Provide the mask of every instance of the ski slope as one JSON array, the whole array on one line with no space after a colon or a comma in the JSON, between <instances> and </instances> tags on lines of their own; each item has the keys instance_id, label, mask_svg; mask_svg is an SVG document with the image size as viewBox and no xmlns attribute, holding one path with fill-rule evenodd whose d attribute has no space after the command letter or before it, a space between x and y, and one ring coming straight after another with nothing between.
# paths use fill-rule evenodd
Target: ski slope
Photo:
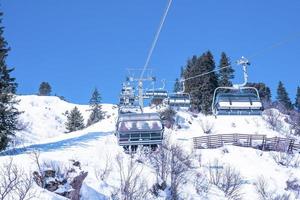
<instances>
[{"instance_id":1,"label":"ski slope","mask_svg":"<svg viewBox=\"0 0 300 200\"><path fill-rule=\"evenodd\" d=\"M118 146L114 133L117 114L117 106L109 104L103 104L103 109L106 113L105 119L98 123L79 131L67 133L64 126L66 120L65 111L70 110L76 106L78 107L86 121L89 115L89 109L87 105L79 105L63 101L56 97L45 97L31 95L27 96L17 96L20 101L18 108L24 112L21 117L25 130L17 132L18 142L15 147L0 154L0 163L4 163L11 158L29 174L37 168L32 156L32 152L36 151L40 152L41 161L50 161L58 163L63 166L69 165L69 160L80 160L83 170L89 173L85 180L81 192L83 200L109 199L114 190L119 187L119 172L114 158L118 155L122 155L126 161L130 157L124 153L122 148ZM267 180L270 186L269 190L275 194L285 194L286 181L292 178L300 179L300 167L287 167L278 165L272 157L280 153L272 152L264 152L255 149L232 146L226 146L218 149L207 149L197 150L196 153L202 155L202 167L198 170L207 174L208 165L218 159L224 166L229 165L240 171L245 183L242 188L243 199L249 200L258 199L254 185L257 179L262 176ZM203 125L212 126L212 134L238 133L257 134L265 134L269 136L284 136L288 130L287 123L281 134L270 129L262 116L224 116L216 118L212 116L196 115L183 111L178 111L176 121L180 127L173 130L167 129L165 133L170 138L170 142L182 145L188 153L196 152L192 149L192 137L204 135ZM204 196L198 195L193 187L195 177L191 177L181 189L181 196L185 199L227 199L219 189L212 186ZM55 194L42 189L35 185L33 189L37 195L36 199L55 200L66 199ZM100 181L96 178L95 169L104 169L106 161L112 162L112 171L107 181ZM143 175L149 188L155 183L155 175L153 169L148 166L143 166ZM165 192L157 199L165 199L169 192ZM149 113L155 108L147 108ZM297 198L291 193L292 200Z\"/></svg>"}]
</instances>

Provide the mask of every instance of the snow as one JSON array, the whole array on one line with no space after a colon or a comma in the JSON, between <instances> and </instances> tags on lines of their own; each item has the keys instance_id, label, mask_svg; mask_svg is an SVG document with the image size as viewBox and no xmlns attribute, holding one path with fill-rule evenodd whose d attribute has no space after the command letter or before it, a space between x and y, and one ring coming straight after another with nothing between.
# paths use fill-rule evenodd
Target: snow
<instances>
[{"instance_id":1,"label":"snow","mask_svg":"<svg viewBox=\"0 0 300 200\"><path fill-rule=\"evenodd\" d=\"M45 96L27 95L25 96L18 96L19 104L17 108L24 113L22 113L20 119L25 129L17 135L20 139L22 141L22 145L43 141L48 138L52 138L63 135L66 131L65 124L67 118L64 112L72 110L76 105L82 114L84 118L86 123L90 112L89 109L90 109L88 105L80 105L66 102L61 100L57 97L51 96ZM103 104L102 106L104 111L109 115L112 116L112 121L117 115L117 108L110 104Z\"/></svg>"},{"instance_id":2,"label":"snow","mask_svg":"<svg viewBox=\"0 0 300 200\"><path fill-rule=\"evenodd\" d=\"M81 192L83 199L108 199L114 190L119 187L119 172L114 158L118 155L122 155L126 163L130 157L124 153L122 148L118 146L117 140L114 134L118 110L116 106L111 104L103 104L103 109L106 113L105 119L93 125L82 130L66 134L65 125L66 119L65 112L77 106L86 121L89 115L89 105L79 105L60 100L58 97L46 97L31 95L17 97L20 101L18 108L24 112L20 117L26 129L17 133L18 139L15 148L0 153L0 165L11 158L19 166L29 173L37 169L35 162L32 158L32 151L39 151L41 161L54 161L67 165L70 160L79 160L83 170L89 173L83 184ZM288 125L279 133L269 128L267 123L262 116L218 116L217 118L200 114L195 115L183 110L179 110L176 116L176 122L182 127L174 130L166 129L165 134L170 137L170 142L179 144L188 152L193 152L202 155L202 170L207 174L208 165L217 158L224 166L228 165L232 166L240 172L245 183L242 189L243 199L249 200L258 199L254 184L261 175L269 182L270 190L281 194L285 192L286 183L291 177L300 179L300 168L282 166L277 164L272 157L279 152L263 152L259 150L229 145L218 149L212 149L192 150L192 138L205 135L203 128L212 127L212 134L242 133L249 134L264 134L269 137L278 136L284 137L288 130ZM193 176L182 189L182 196L186 199L201 199L193 187ZM36 199L49 199L61 200L65 198L40 188L35 184L34 189L37 195ZM112 166L112 171L107 181L97 180L95 169L104 169L106 162L110 162ZM150 187L155 181L155 176L152 169L148 166L144 166L142 175ZM212 186L204 199L227 199L217 187ZM155 108L148 108L146 112L154 112ZM158 199L164 199L163 195L168 195L164 194Z\"/></svg>"}]
</instances>

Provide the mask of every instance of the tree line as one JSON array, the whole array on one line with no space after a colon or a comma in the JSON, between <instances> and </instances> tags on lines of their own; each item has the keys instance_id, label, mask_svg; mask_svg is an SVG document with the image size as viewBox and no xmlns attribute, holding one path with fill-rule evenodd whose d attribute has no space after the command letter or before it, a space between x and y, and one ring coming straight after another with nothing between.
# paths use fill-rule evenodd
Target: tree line
<instances>
[{"instance_id":1,"label":"tree line","mask_svg":"<svg viewBox=\"0 0 300 200\"><path fill-rule=\"evenodd\" d=\"M174 88L174 92L178 92L181 91L190 94L191 98L192 109L206 114L211 114L211 105L212 103L214 90L218 87L229 87L233 86L232 80L234 79L234 70L231 64L230 59L225 52L221 52L221 57L219 63L216 65L213 54L209 51L208 51L198 56L195 55L188 59L184 67L181 68L180 77L175 80ZM297 88L297 92L295 101L293 104L283 83L279 81L277 89L277 94L276 98L274 102L272 102L272 97L270 88L266 84L262 82L256 83L247 83L246 87L247 86L251 87L255 87L258 91L262 101L265 107L271 107L269 106L278 107L282 107L288 111L296 110L300 113L300 87ZM190 78L202 74L204 74L208 72L212 72L205 75L194 78ZM185 87L182 86L181 79L186 80L184 84Z\"/></svg>"}]
</instances>

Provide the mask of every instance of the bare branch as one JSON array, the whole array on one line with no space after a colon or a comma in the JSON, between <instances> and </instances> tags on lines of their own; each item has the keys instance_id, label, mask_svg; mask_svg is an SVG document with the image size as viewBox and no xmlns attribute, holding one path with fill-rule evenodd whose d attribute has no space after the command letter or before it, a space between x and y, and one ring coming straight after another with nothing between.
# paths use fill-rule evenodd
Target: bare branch
<instances>
[{"instance_id":1,"label":"bare branch","mask_svg":"<svg viewBox=\"0 0 300 200\"><path fill-rule=\"evenodd\" d=\"M112 167L111 156L107 154L106 156L105 165L103 169L95 169L95 175L97 179L97 180L101 181L105 181L109 176L112 171Z\"/></svg>"},{"instance_id":2,"label":"bare branch","mask_svg":"<svg viewBox=\"0 0 300 200\"><path fill-rule=\"evenodd\" d=\"M144 181L141 175L143 170L143 167L138 164L133 158L131 155L127 164L125 160L124 155L120 154L118 154L116 158L117 165L119 173L120 179L120 188L118 196L125 200L135 200L144 199L147 195L149 191L146 184L146 181ZM114 193L114 198L116 198L116 196Z\"/></svg>"},{"instance_id":3,"label":"bare branch","mask_svg":"<svg viewBox=\"0 0 300 200\"><path fill-rule=\"evenodd\" d=\"M28 200L34 197L34 193L31 190L33 183L32 177L25 174L23 170L19 168L13 163L13 159L11 158L8 162L3 164L0 168L0 200L18 199L19 200Z\"/></svg>"}]
</instances>

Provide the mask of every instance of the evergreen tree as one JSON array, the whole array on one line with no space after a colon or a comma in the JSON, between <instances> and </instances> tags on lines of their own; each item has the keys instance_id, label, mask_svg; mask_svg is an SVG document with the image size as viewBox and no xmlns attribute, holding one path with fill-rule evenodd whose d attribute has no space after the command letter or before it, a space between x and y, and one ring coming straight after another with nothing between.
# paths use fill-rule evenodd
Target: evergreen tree
<instances>
[{"instance_id":1,"label":"evergreen tree","mask_svg":"<svg viewBox=\"0 0 300 200\"><path fill-rule=\"evenodd\" d=\"M50 96L52 90L50 84L47 82L43 82L40 84L39 91L39 95L42 96Z\"/></svg>"},{"instance_id":2,"label":"evergreen tree","mask_svg":"<svg viewBox=\"0 0 300 200\"><path fill-rule=\"evenodd\" d=\"M186 79L185 84L185 90L184 92L188 93L191 95L191 99L192 107L195 109L200 110L200 99L201 97L199 96L200 90L200 85L202 84L201 77L198 77L190 79L189 78L196 76L203 73L204 72L201 65L200 60L195 54L191 59L188 60L183 72L183 78Z\"/></svg>"},{"instance_id":3,"label":"evergreen tree","mask_svg":"<svg viewBox=\"0 0 300 200\"><path fill-rule=\"evenodd\" d=\"M295 102L295 104L294 104L297 111L300 112L300 88L298 85L297 90Z\"/></svg>"},{"instance_id":4,"label":"evergreen tree","mask_svg":"<svg viewBox=\"0 0 300 200\"><path fill-rule=\"evenodd\" d=\"M84 124L84 120L82 115L78 109L79 108L75 107L67 114L67 121L65 125L66 125L66 130L67 128L68 132L71 132L83 129L85 127Z\"/></svg>"},{"instance_id":5,"label":"evergreen tree","mask_svg":"<svg viewBox=\"0 0 300 200\"><path fill-rule=\"evenodd\" d=\"M234 77L234 70L231 66L230 61L226 54L223 52L222 51L219 67L221 69L219 73L219 86L228 86L228 87L232 86L231 78L232 80Z\"/></svg>"},{"instance_id":6,"label":"evergreen tree","mask_svg":"<svg viewBox=\"0 0 300 200\"><path fill-rule=\"evenodd\" d=\"M180 78L183 78L184 76L184 67L181 67L180 72Z\"/></svg>"},{"instance_id":7,"label":"evergreen tree","mask_svg":"<svg viewBox=\"0 0 300 200\"><path fill-rule=\"evenodd\" d=\"M176 78L173 91L176 92L180 92L181 90L181 84L178 78Z\"/></svg>"},{"instance_id":8,"label":"evergreen tree","mask_svg":"<svg viewBox=\"0 0 300 200\"><path fill-rule=\"evenodd\" d=\"M102 111L101 100L101 96L97 89L95 87L95 89L90 100L89 105L90 103L91 113L87 123L87 126L89 126L100 121L100 120L104 119L104 112Z\"/></svg>"},{"instance_id":9,"label":"evergreen tree","mask_svg":"<svg viewBox=\"0 0 300 200\"><path fill-rule=\"evenodd\" d=\"M192 107L206 114L211 113L211 105L214 91L217 86L218 88L218 78L215 72L210 72L215 69L215 64L212 53L209 51L199 56L201 57L194 56L188 61L185 69L183 74L185 79L187 79L185 82L185 92L190 93L192 100ZM211 73L205 75L194 78L195 76L203 74L209 72Z\"/></svg>"},{"instance_id":10,"label":"evergreen tree","mask_svg":"<svg viewBox=\"0 0 300 200\"><path fill-rule=\"evenodd\" d=\"M216 73L214 72L213 72L201 77L203 80L203 85L201 85L200 93L201 97L201 111L206 114L211 113L211 107L213 96L214 91L218 86L218 78ZM215 70L215 63L213 57L213 56L209 50L204 56L203 58L202 65L204 66L205 72L210 72L214 70Z\"/></svg>"},{"instance_id":11,"label":"evergreen tree","mask_svg":"<svg viewBox=\"0 0 300 200\"><path fill-rule=\"evenodd\" d=\"M266 103L271 101L271 91L269 87L264 83L247 83L247 86L250 87L254 87L258 90L260 97L263 102L267 102Z\"/></svg>"},{"instance_id":12,"label":"evergreen tree","mask_svg":"<svg viewBox=\"0 0 300 200\"><path fill-rule=\"evenodd\" d=\"M6 64L6 58L10 49L7 47L7 43L3 36L4 27L0 27L0 150L4 150L8 145L15 133L18 129L17 125L18 123L18 115L21 113L14 106L19 102L15 98L15 96L17 85L14 78L12 78L10 74L14 69L9 69ZM0 23L2 23L2 13L0 13Z\"/></svg>"},{"instance_id":13,"label":"evergreen tree","mask_svg":"<svg viewBox=\"0 0 300 200\"><path fill-rule=\"evenodd\" d=\"M281 81L280 80L278 85L277 92L277 99L278 103L282 104L287 110L289 110L293 109L293 106L286 90L286 89Z\"/></svg>"}]
</instances>

